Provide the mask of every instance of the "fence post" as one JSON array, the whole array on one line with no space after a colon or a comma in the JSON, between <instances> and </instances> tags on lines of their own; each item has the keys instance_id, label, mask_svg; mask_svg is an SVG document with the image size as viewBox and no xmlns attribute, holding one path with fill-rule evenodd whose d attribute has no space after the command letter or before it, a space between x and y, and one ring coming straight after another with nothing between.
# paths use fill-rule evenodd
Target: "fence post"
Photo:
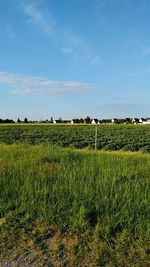
<instances>
[{"instance_id":1,"label":"fence post","mask_svg":"<svg viewBox=\"0 0 150 267\"><path fill-rule=\"evenodd\" d=\"M97 126L96 124L95 131L95 150L97 150Z\"/></svg>"}]
</instances>

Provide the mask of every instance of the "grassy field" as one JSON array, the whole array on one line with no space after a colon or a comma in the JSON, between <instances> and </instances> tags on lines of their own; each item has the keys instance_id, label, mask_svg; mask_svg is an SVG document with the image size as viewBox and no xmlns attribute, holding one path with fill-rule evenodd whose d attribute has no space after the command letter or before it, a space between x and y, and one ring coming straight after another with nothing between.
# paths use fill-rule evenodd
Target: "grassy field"
<instances>
[{"instance_id":1,"label":"grassy field","mask_svg":"<svg viewBox=\"0 0 150 267\"><path fill-rule=\"evenodd\" d=\"M57 125L51 124L44 124L40 125L34 124L16 124L8 125L0 124L0 143L6 143L8 144L17 143L40 144L55 144L63 147L82 148L86 148L93 149L95 144L95 126L91 125L67 125L61 124ZM113 150L136 151L140 150L144 152L150 152L150 125L98 125L98 138L97 143L98 149Z\"/></svg>"},{"instance_id":2,"label":"grassy field","mask_svg":"<svg viewBox=\"0 0 150 267\"><path fill-rule=\"evenodd\" d=\"M103 267L120 266L148 266L150 248L148 248L149 236L149 207L150 155L139 152L129 152L117 151L117 152L78 150L71 148L62 148L50 144L46 145L14 144L9 145L1 144L0 149L0 205L1 217L0 221L1 229L1 249L0 266L25 266L25 262L29 266L99 266ZM21 134L17 128L12 127L5 137L10 136L16 138L15 128L18 132L18 140L22 142L21 135L31 137L31 128L27 126L26 130L21 128ZM0 130L2 139L6 133L6 127L2 126ZM46 126L48 137L55 127ZM32 133L36 137L38 130L42 136L42 125L39 129L35 126L36 132ZM136 131L145 131L145 129L136 127ZM87 129L94 132L94 126ZM8 262L11 265L3 265Z\"/></svg>"}]
</instances>

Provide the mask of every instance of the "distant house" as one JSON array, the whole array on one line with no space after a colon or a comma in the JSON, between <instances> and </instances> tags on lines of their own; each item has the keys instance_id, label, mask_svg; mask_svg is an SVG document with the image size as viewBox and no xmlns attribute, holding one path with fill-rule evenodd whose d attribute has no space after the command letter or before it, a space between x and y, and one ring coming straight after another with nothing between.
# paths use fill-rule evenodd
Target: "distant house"
<instances>
[{"instance_id":1,"label":"distant house","mask_svg":"<svg viewBox=\"0 0 150 267\"><path fill-rule=\"evenodd\" d=\"M138 124L139 123L139 119L137 118L133 118L132 121L133 124Z\"/></svg>"},{"instance_id":2,"label":"distant house","mask_svg":"<svg viewBox=\"0 0 150 267\"><path fill-rule=\"evenodd\" d=\"M80 123L80 120L78 119L73 119L69 122L72 124Z\"/></svg>"},{"instance_id":3,"label":"distant house","mask_svg":"<svg viewBox=\"0 0 150 267\"><path fill-rule=\"evenodd\" d=\"M111 121L112 124L126 124L126 122L127 124L126 119L118 118L120 119L116 118L113 118Z\"/></svg>"},{"instance_id":4,"label":"distant house","mask_svg":"<svg viewBox=\"0 0 150 267\"><path fill-rule=\"evenodd\" d=\"M99 124L99 123L98 119L92 119L91 124Z\"/></svg>"},{"instance_id":5,"label":"distant house","mask_svg":"<svg viewBox=\"0 0 150 267\"><path fill-rule=\"evenodd\" d=\"M111 121L112 124L117 124L118 123L118 119L117 118L113 118Z\"/></svg>"},{"instance_id":6,"label":"distant house","mask_svg":"<svg viewBox=\"0 0 150 267\"><path fill-rule=\"evenodd\" d=\"M62 120L58 119L60 120L53 120L54 125L55 124L62 123Z\"/></svg>"},{"instance_id":7,"label":"distant house","mask_svg":"<svg viewBox=\"0 0 150 267\"><path fill-rule=\"evenodd\" d=\"M144 123L142 122L146 120L144 118L140 118L139 121L139 123Z\"/></svg>"},{"instance_id":8,"label":"distant house","mask_svg":"<svg viewBox=\"0 0 150 267\"><path fill-rule=\"evenodd\" d=\"M146 118L146 119L141 122L144 124L150 124L150 118Z\"/></svg>"}]
</instances>

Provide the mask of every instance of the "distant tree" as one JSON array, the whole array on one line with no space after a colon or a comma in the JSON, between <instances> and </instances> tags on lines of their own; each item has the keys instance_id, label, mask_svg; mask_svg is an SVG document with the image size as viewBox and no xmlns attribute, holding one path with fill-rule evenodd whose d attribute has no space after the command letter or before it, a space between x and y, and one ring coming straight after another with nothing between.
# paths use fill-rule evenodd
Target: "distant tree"
<instances>
[{"instance_id":1,"label":"distant tree","mask_svg":"<svg viewBox=\"0 0 150 267\"><path fill-rule=\"evenodd\" d=\"M91 123L91 119L88 115L85 119L85 120L87 124L90 123Z\"/></svg>"},{"instance_id":2,"label":"distant tree","mask_svg":"<svg viewBox=\"0 0 150 267\"><path fill-rule=\"evenodd\" d=\"M104 124L102 123L106 124L110 124L111 123L111 119L104 119L100 120L100 124L101 123Z\"/></svg>"},{"instance_id":3,"label":"distant tree","mask_svg":"<svg viewBox=\"0 0 150 267\"><path fill-rule=\"evenodd\" d=\"M76 121L76 123L80 123L80 120L78 118L74 121Z\"/></svg>"},{"instance_id":4,"label":"distant tree","mask_svg":"<svg viewBox=\"0 0 150 267\"><path fill-rule=\"evenodd\" d=\"M79 122L82 123L84 123L84 119L82 118L80 118Z\"/></svg>"},{"instance_id":5,"label":"distant tree","mask_svg":"<svg viewBox=\"0 0 150 267\"><path fill-rule=\"evenodd\" d=\"M98 119L94 118L96 125L98 123Z\"/></svg>"},{"instance_id":6,"label":"distant tree","mask_svg":"<svg viewBox=\"0 0 150 267\"><path fill-rule=\"evenodd\" d=\"M132 119L130 118L126 118L126 123L130 124L131 122L132 124Z\"/></svg>"},{"instance_id":7,"label":"distant tree","mask_svg":"<svg viewBox=\"0 0 150 267\"><path fill-rule=\"evenodd\" d=\"M118 124L125 124L126 122L126 120L124 119L118 119Z\"/></svg>"},{"instance_id":8,"label":"distant tree","mask_svg":"<svg viewBox=\"0 0 150 267\"><path fill-rule=\"evenodd\" d=\"M17 123L21 123L21 121L18 117L17 122Z\"/></svg>"},{"instance_id":9,"label":"distant tree","mask_svg":"<svg viewBox=\"0 0 150 267\"><path fill-rule=\"evenodd\" d=\"M49 123L49 120L47 119L42 122L44 123Z\"/></svg>"},{"instance_id":10,"label":"distant tree","mask_svg":"<svg viewBox=\"0 0 150 267\"><path fill-rule=\"evenodd\" d=\"M111 122L111 119L105 119L105 123L108 124L112 123Z\"/></svg>"},{"instance_id":11,"label":"distant tree","mask_svg":"<svg viewBox=\"0 0 150 267\"><path fill-rule=\"evenodd\" d=\"M5 122L3 123L14 123L16 122L11 119L7 119L3 121Z\"/></svg>"},{"instance_id":12,"label":"distant tree","mask_svg":"<svg viewBox=\"0 0 150 267\"><path fill-rule=\"evenodd\" d=\"M28 123L28 119L26 117L24 120L24 123Z\"/></svg>"},{"instance_id":13,"label":"distant tree","mask_svg":"<svg viewBox=\"0 0 150 267\"><path fill-rule=\"evenodd\" d=\"M53 123L53 117L51 117L50 122Z\"/></svg>"}]
</instances>

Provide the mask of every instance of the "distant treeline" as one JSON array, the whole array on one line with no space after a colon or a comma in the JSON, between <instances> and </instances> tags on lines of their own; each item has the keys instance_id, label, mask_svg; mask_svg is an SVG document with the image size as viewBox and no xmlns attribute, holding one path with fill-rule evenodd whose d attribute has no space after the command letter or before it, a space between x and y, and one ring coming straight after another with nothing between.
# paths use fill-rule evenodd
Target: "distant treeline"
<instances>
[{"instance_id":1,"label":"distant treeline","mask_svg":"<svg viewBox=\"0 0 150 267\"><path fill-rule=\"evenodd\" d=\"M0 123L15 123L15 121L11 119L0 119Z\"/></svg>"},{"instance_id":2,"label":"distant treeline","mask_svg":"<svg viewBox=\"0 0 150 267\"><path fill-rule=\"evenodd\" d=\"M107 124L114 123L113 119L102 119L100 120L95 118L93 119L88 116L85 118L78 118L70 120L63 120L62 118L56 119L56 120L51 117L50 119L40 120L28 120L28 118L24 118L24 120L22 120L18 118L17 121L15 121L11 119L0 119L0 123L52 123L57 124L61 123L82 124L100 124L102 123ZM119 124L127 122L128 123L132 123L132 119L128 118L130 119L115 119L115 123Z\"/></svg>"},{"instance_id":3,"label":"distant treeline","mask_svg":"<svg viewBox=\"0 0 150 267\"><path fill-rule=\"evenodd\" d=\"M12 119L0 119L0 123L40 123L40 121L34 121L28 120L26 117L24 120L20 120L18 117L17 121L15 121Z\"/></svg>"},{"instance_id":4,"label":"distant treeline","mask_svg":"<svg viewBox=\"0 0 150 267\"><path fill-rule=\"evenodd\" d=\"M85 118L78 118L70 120L64 120L60 117L59 119L54 120L52 116L50 119L40 120L28 120L28 118L24 118L24 120L22 120L19 118L15 121L11 119L0 119L0 123L37 123L51 123L58 124L62 123L67 124L139 124L143 123L144 124L150 124L150 118L119 118L105 119L101 119L93 118L93 119L88 116Z\"/></svg>"}]
</instances>

